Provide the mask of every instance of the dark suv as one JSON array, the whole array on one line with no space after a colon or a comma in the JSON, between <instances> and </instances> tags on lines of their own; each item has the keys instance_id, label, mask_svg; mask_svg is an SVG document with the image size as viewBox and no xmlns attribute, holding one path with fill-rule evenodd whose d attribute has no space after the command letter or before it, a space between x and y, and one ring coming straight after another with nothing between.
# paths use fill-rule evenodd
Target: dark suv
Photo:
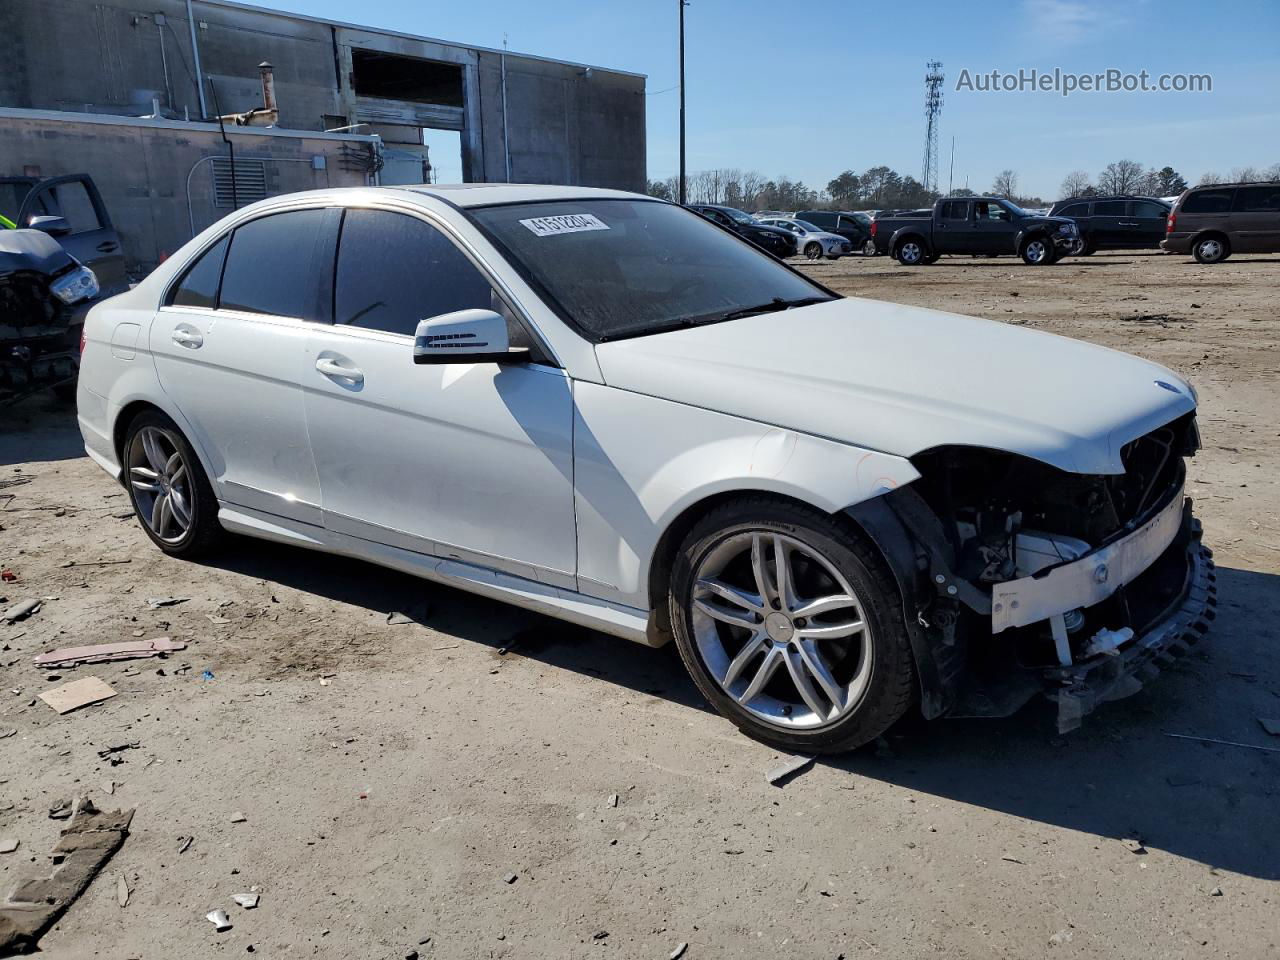
<instances>
[{"instance_id":1,"label":"dark suv","mask_svg":"<svg viewBox=\"0 0 1280 960\"><path fill-rule=\"evenodd\" d=\"M1159 199L1148 197L1114 196L1059 200L1050 210L1050 216L1063 216L1075 220L1080 232L1080 239L1076 248L1071 251L1075 255L1089 255L1097 250L1116 249L1157 249L1166 235L1166 224L1171 205Z\"/></svg>"},{"instance_id":2,"label":"dark suv","mask_svg":"<svg viewBox=\"0 0 1280 960\"><path fill-rule=\"evenodd\" d=\"M1166 239L1159 244L1164 250L1174 253L1192 253L1198 262L1205 264L1221 262L1234 252L1263 253L1280 252L1280 180L1263 183L1227 184L1195 187L1184 192L1175 203L1168 219Z\"/></svg>"},{"instance_id":3,"label":"dark suv","mask_svg":"<svg viewBox=\"0 0 1280 960\"><path fill-rule=\"evenodd\" d=\"M870 256L876 253L875 243L871 234L871 218L867 214L844 211L828 211L804 210L795 214L795 218L813 224L823 230L840 235L849 240L855 252Z\"/></svg>"},{"instance_id":4,"label":"dark suv","mask_svg":"<svg viewBox=\"0 0 1280 960\"><path fill-rule=\"evenodd\" d=\"M689 204L688 208L726 229L730 230L777 257L784 258L795 255L798 251L797 239L786 230L760 223L747 213L732 207L703 204Z\"/></svg>"}]
</instances>

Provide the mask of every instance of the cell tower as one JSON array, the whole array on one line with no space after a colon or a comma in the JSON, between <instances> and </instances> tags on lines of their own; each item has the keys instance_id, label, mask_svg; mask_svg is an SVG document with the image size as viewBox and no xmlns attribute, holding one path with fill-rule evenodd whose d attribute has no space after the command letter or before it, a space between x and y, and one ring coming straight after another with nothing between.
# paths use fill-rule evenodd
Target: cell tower
<instances>
[{"instance_id":1,"label":"cell tower","mask_svg":"<svg viewBox=\"0 0 1280 960\"><path fill-rule=\"evenodd\" d=\"M938 61L931 61L927 64L925 109L926 123L926 132L921 181L926 190L936 192L938 188L938 138L941 108L943 103L942 86L944 78L942 71L942 63Z\"/></svg>"}]
</instances>

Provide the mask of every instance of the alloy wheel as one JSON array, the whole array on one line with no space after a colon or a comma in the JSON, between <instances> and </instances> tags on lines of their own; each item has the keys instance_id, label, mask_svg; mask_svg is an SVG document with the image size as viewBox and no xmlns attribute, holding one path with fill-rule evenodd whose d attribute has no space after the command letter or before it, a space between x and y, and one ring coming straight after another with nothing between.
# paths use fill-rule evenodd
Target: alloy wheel
<instances>
[{"instance_id":1,"label":"alloy wheel","mask_svg":"<svg viewBox=\"0 0 1280 960\"><path fill-rule=\"evenodd\" d=\"M771 530L756 529L730 534L710 549L696 570L690 603L693 636L700 655L712 678L739 706L760 721L785 730L813 730L834 724L858 707L870 684L873 664L871 628L864 613L865 606L836 566L811 545Z\"/></svg>"},{"instance_id":2,"label":"alloy wheel","mask_svg":"<svg viewBox=\"0 0 1280 960\"><path fill-rule=\"evenodd\" d=\"M913 241L908 241L901 246L900 251L900 258L903 262L913 264L921 260L923 256L923 252L921 246Z\"/></svg>"},{"instance_id":3,"label":"alloy wheel","mask_svg":"<svg viewBox=\"0 0 1280 960\"><path fill-rule=\"evenodd\" d=\"M1026 247L1026 257L1029 262L1036 263L1041 263L1046 259L1047 253L1047 247L1044 241L1038 240L1031 240Z\"/></svg>"},{"instance_id":4,"label":"alloy wheel","mask_svg":"<svg viewBox=\"0 0 1280 960\"><path fill-rule=\"evenodd\" d=\"M128 477L138 514L155 536L163 542L172 544L181 541L191 528L194 498L191 475L176 437L173 433L160 427L146 426L134 435L127 454Z\"/></svg>"},{"instance_id":5,"label":"alloy wheel","mask_svg":"<svg viewBox=\"0 0 1280 960\"><path fill-rule=\"evenodd\" d=\"M810 243L805 248L805 254L808 260L819 260L822 256L822 247L817 243Z\"/></svg>"},{"instance_id":6,"label":"alloy wheel","mask_svg":"<svg viewBox=\"0 0 1280 960\"><path fill-rule=\"evenodd\" d=\"M1206 261L1214 261L1220 258L1222 250L1221 242L1211 239L1200 242L1199 249L1202 259Z\"/></svg>"}]
</instances>

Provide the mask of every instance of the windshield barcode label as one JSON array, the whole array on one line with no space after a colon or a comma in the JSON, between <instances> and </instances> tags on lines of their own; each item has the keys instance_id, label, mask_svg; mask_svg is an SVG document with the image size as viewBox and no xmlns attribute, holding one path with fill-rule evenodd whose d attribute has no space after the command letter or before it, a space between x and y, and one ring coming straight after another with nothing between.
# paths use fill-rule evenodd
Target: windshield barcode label
<instances>
[{"instance_id":1,"label":"windshield barcode label","mask_svg":"<svg viewBox=\"0 0 1280 960\"><path fill-rule=\"evenodd\" d=\"M590 214L576 214L525 219L518 221L536 235L541 237L580 232L606 230L611 229L595 216Z\"/></svg>"}]
</instances>

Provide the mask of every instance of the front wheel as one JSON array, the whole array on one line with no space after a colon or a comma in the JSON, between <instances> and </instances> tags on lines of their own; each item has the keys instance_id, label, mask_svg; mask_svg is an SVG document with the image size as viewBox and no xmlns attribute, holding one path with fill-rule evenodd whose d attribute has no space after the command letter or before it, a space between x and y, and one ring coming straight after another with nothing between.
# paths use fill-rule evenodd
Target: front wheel
<instances>
[{"instance_id":1,"label":"front wheel","mask_svg":"<svg viewBox=\"0 0 1280 960\"><path fill-rule=\"evenodd\" d=\"M912 700L914 671L898 590L878 553L858 532L809 507L764 497L747 497L712 510L687 536L676 559L668 604L680 655L701 692L721 713L748 735L785 751L835 753L853 749L879 736L906 711Z\"/></svg>"},{"instance_id":2,"label":"front wheel","mask_svg":"<svg viewBox=\"0 0 1280 960\"><path fill-rule=\"evenodd\" d=\"M1052 242L1043 236L1037 236L1028 239L1023 243L1020 254L1025 263L1035 266L1049 265L1055 260Z\"/></svg>"},{"instance_id":3,"label":"front wheel","mask_svg":"<svg viewBox=\"0 0 1280 960\"><path fill-rule=\"evenodd\" d=\"M804 247L804 253L807 259L812 261L821 259L822 255L822 248L820 244L816 242L811 242Z\"/></svg>"}]
</instances>

